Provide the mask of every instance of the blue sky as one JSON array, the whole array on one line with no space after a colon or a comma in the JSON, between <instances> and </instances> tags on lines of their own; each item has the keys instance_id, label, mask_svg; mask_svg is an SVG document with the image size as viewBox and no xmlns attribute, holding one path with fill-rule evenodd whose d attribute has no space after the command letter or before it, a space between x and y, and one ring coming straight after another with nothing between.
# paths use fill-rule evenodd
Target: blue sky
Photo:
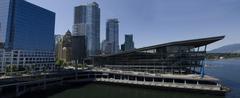
<instances>
[{"instance_id":1,"label":"blue sky","mask_svg":"<svg viewBox=\"0 0 240 98\"><path fill-rule=\"evenodd\" d=\"M217 36L222 35L226 35L225 39L216 43L210 45L209 50L228 44L240 43L239 36L240 38L240 0L26 0L35 4L55 12L56 14L56 23L55 34L64 34L68 29L72 30L73 20L73 15L74 7L80 5L90 3L94 1L98 3L101 9L101 40L105 40L105 24L107 19L112 18L118 18L120 22L120 44L122 44L124 40L124 34L133 34L134 36L135 45L137 48L162 43L174 41L206 37Z\"/></svg>"}]
</instances>

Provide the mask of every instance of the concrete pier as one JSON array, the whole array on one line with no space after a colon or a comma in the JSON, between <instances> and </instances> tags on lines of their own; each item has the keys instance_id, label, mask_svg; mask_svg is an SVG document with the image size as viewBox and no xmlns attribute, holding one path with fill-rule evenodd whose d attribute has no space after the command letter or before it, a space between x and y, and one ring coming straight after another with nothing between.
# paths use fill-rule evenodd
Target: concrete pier
<instances>
[{"instance_id":1,"label":"concrete pier","mask_svg":"<svg viewBox=\"0 0 240 98\"><path fill-rule=\"evenodd\" d=\"M184 89L193 90L210 91L219 92L224 94L229 91L223 87L223 86L219 84L215 78L208 76L204 78L200 78L200 76L194 75L179 75L161 74L139 73L135 72L123 71L111 70L107 71L103 70L80 70L82 71L73 72L69 72L55 73L39 75L30 76L26 76L0 79L0 81L5 81L6 83L0 85L0 95L2 93L1 92L12 91L7 93L12 93L16 94L12 97L20 96L25 93L41 89L48 89L48 87L53 85L57 86L61 86L65 84L76 82L76 83L87 82L102 82L120 84L136 85L141 86L159 87L175 89Z\"/></svg>"}]
</instances>

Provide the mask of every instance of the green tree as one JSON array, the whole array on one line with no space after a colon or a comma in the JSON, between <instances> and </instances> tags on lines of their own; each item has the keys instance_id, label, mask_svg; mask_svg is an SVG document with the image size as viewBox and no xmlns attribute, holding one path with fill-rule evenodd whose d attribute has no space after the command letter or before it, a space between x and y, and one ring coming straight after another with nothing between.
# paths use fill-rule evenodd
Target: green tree
<instances>
[{"instance_id":1,"label":"green tree","mask_svg":"<svg viewBox=\"0 0 240 98\"><path fill-rule=\"evenodd\" d=\"M36 64L31 64L33 65L30 64L26 66L25 65L25 69L26 73L31 74L35 71L36 71Z\"/></svg>"},{"instance_id":2,"label":"green tree","mask_svg":"<svg viewBox=\"0 0 240 98\"><path fill-rule=\"evenodd\" d=\"M57 68L61 68L65 66L63 65L67 64L62 60L58 59L55 64Z\"/></svg>"},{"instance_id":3,"label":"green tree","mask_svg":"<svg viewBox=\"0 0 240 98\"><path fill-rule=\"evenodd\" d=\"M16 72L18 71L18 69L16 65L10 64L8 65L6 65L5 72L5 74L9 75L10 74L11 75Z\"/></svg>"}]
</instances>

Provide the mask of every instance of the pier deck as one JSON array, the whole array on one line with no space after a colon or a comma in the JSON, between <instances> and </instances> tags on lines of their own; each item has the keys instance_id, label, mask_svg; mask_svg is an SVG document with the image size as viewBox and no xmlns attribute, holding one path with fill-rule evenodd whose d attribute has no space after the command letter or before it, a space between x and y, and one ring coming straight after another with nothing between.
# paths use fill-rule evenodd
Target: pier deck
<instances>
[{"instance_id":1,"label":"pier deck","mask_svg":"<svg viewBox=\"0 0 240 98\"><path fill-rule=\"evenodd\" d=\"M92 71L107 73L117 74L130 75L138 76L153 77L167 78L178 79L193 80L198 80L213 81L218 81L220 80L211 76L206 75L203 77L200 76L202 75L196 74L181 75L179 74L154 74L145 72L141 72L127 71L113 70L107 69L109 70L102 70L96 69Z\"/></svg>"},{"instance_id":2,"label":"pier deck","mask_svg":"<svg viewBox=\"0 0 240 98\"><path fill-rule=\"evenodd\" d=\"M0 81L0 93L1 95L1 91L9 91L10 87L12 88L13 92L15 92L16 96L20 96L26 92L39 89L45 89L49 86L52 85L56 85L60 86L66 84L74 82L80 83L81 82L102 82L120 84L135 85L140 86L157 87L175 89L186 89L190 91L194 90L198 91L215 92L223 94L224 94L229 91L228 90L218 83L218 79L215 78L210 76L206 76L203 78L200 77L200 75L194 74L185 75L165 74L155 74L140 72L123 71L115 70L109 70L96 69L92 70L81 70L68 72L54 73L35 75L20 76L14 77L9 77L1 78Z\"/></svg>"},{"instance_id":3,"label":"pier deck","mask_svg":"<svg viewBox=\"0 0 240 98\"><path fill-rule=\"evenodd\" d=\"M199 85L190 84L176 83L170 83L160 82L156 82L152 81L154 82L138 81L125 80L111 79L113 78L109 79L100 78L96 79L96 81L103 82L117 83L132 84L136 85L149 86L163 87L172 88L178 88L189 89L204 90L218 91L222 89L221 88L220 86L206 85L199 84Z\"/></svg>"}]
</instances>

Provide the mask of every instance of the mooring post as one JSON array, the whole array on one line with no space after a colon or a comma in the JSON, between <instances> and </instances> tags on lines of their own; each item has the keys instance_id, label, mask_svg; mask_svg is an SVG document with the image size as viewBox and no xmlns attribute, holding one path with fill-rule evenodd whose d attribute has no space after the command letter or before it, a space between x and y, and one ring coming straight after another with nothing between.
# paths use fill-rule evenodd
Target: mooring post
<instances>
[{"instance_id":1,"label":"mooring post","mask_svg":"<svg viewBox=\"0 0 240 98\"><path fill-rule=\"evenodd\" d=\"M103 80L103 72L101 75L101 80Z\"/></svg>"},{"instance_id":2,"label":"mooring post","mask_svg":"<svg viewBox=\"0 0 240 98\"><path fill-rule=\"evenodd\" d=\"M199 81L197 81L197 85L199 85Z\"/></svg>"}]
</instances>

